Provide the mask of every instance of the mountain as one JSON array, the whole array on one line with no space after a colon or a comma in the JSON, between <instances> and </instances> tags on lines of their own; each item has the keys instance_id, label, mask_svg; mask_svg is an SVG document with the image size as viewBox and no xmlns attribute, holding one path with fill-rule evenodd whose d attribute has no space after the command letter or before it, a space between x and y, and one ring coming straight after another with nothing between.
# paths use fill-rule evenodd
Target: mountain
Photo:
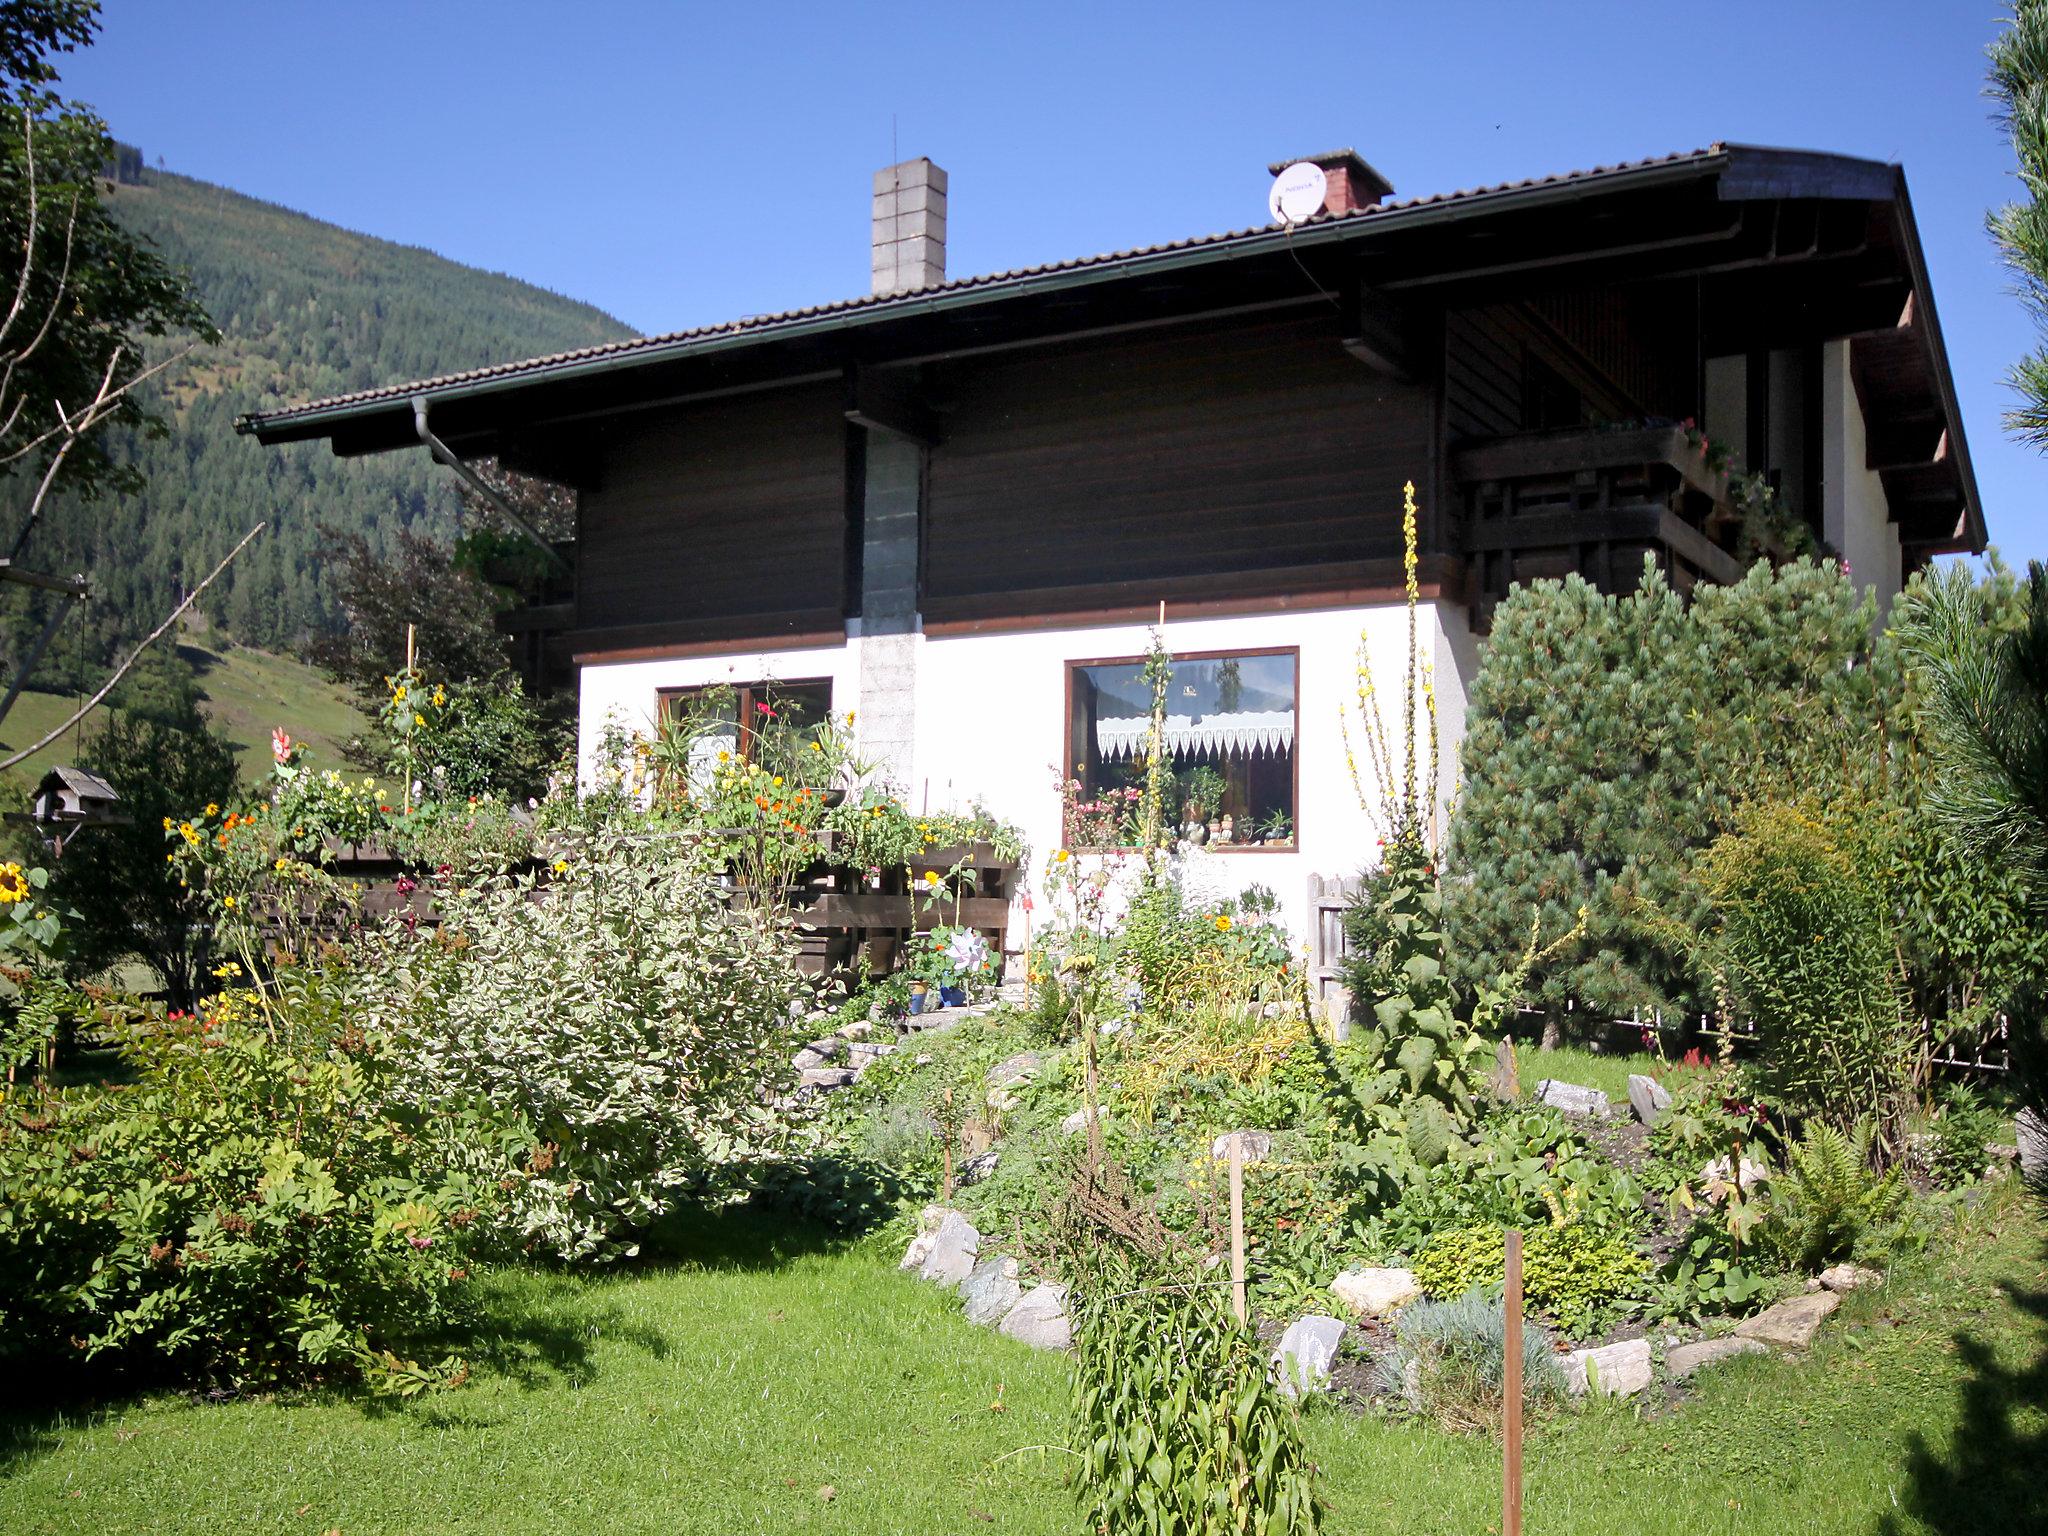
<instances>
[{"instance_id":1,"label":"mountain","mask_svg":"<svg viewBox=\"0 0 2048 1536\"><path fill-rule=\"evenodd\" d=\"M161 438L125 434L113 450L147 477L142 492L48 511L21 563L46 571L90 573L96 597L84 615L71 618L37 677L63 690L101 666L119 641L139 638L259 519L272 525L202 600L208 616L242 644L290 654L338 618L319 560L320 525L365 532L379 545L403 525L450 532L459 506L449 474L418 452L342 461L317 443L268 450L232 431L234 418L245 411L632 336L632 330L594 307L414 248L366 236L188 177L140 168L138 155L106 198L113 215L181 268L224 336L152 382L152 398L170 428ZM0 643L19 656L39 623L41 593L0 596ZM26 491L17 480L0 485L0 527L18 526Z\"/></svg>"}]
</instances>

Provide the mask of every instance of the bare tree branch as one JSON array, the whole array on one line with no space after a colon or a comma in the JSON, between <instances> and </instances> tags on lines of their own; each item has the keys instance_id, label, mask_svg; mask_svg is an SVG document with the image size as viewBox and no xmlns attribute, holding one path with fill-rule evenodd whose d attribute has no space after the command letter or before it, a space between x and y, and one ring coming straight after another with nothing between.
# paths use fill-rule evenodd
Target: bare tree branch
<instances>
[{"instance_id":1,"label":"bare tree branch","mask_svg":"<svg viewBox=\"0 0 2048 1536\"><path fill-rule=\"evenodd\" d=\"M11 768L56 740L65 732L99 705L152 644L164 635L251 541L264 531L267 523L259 522L243 538L150 635L145 638L113 672L94 695L68 718L33 744L0 761L0 770Z\"/></svg>"}]
</instances>

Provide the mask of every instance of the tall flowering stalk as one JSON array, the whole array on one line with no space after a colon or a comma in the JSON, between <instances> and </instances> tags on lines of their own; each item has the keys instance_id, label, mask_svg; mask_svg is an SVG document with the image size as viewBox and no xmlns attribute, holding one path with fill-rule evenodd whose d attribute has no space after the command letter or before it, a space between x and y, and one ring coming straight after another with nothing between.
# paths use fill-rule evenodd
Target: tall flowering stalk
<instances>
[{"instance_id":1,"label":"tall flowering stalk","mask_svg":"<svg viewBox=\"0 0 2048 1536\"><path fill-rule=\"evenodd\" d=\"M1423 654L1419 624L1418 510L1412 481L1404 485L1403 561L1407 627L1407 660L1402 694L1401 759L1398 779L1384 711L1373 680L1369 640L1362 632L1354 668L1357 710L1372 786L1368 789L1353 742L1349 709L1340 711L1340 728L1349 772L1361 805L1379 828L1387 843L1433 850L1436 840L1436 790L1440 769L1439 723L1432 664ZM1418 771L1418 700L1427 735L1427 810Z\"/></svg>"},{"instance_id":2,"label":"tall flowering stalk","mask_svg":"<svg viewBox=\"0 0 2048 1536\"><path fill-rule=\"evenodd\" d=\"M1165 736L1168 691L1172 673L1172 659L1159 629L1153 628L1143 675L1153 690L1148 733L1145 787L1141 807L1141 837L1148 869L1155 868L1167 839L1164 818L1165 787L1167 778Z\"/></svg>"}]
</instances>

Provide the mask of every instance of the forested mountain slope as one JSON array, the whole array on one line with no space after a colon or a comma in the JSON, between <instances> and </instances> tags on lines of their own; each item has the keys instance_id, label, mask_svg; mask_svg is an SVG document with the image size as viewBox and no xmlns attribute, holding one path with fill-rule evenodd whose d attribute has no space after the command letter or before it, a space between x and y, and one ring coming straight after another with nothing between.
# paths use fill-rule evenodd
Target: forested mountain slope
<instances>
[{"instance_id":1,"label":"forested mountain slope","mask_svg":"<svg viewBox=\"0 0 2048 1536\"><path fill-rule=\"evenodd\" d=\"M450 476L418 453L339 461L321 444L267 450L232 430L243 411L625 337L633 332L601 311L507 277L458 265L426 251L364 236L209 184L161 171L130 172L106 199L116 217L189 273L195 293L224 334L220 344L197 351L154 385L171 431L159 440L126 439L116 453L147 477L142 492L49 511L22 559L42 571L88 571L97 591L83 624L74 615L39 675L61 686L100 664L117 639L139 637L258 519L271 519L271 528L204 599L211 616L244 644L297 651L311 632L335 622L318 555L320 524L367 531L380 544L400 525L452 528L457 502ZM36 621L34 604L18 588L0 596L0 636L19 655ZM18 527L25 488L0 481L0 528Z\"/></svg>"}]
</instances>

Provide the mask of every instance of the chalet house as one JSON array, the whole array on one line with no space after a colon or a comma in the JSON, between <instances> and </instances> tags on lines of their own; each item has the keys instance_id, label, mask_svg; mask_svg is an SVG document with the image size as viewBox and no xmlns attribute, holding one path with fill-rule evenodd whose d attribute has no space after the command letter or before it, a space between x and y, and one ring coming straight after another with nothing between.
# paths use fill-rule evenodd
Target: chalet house
<instances>
[{"instance_id":1,"label":"chalet house","mask_svg":"<svg viewBox=\"0 0 2048 1536\"><path fill-rule=\"evenodd\" d=\"M1320 156L1325 201L1298 220L985 276L947 278L945 172L914 159L874 178L872 290L838 303L391 386L248 417L240 426L267 444L326 438L342 456L429 447L447 463L489 457L580 491L572 577L560 602L516 617L576 672L586 762L609 719L645 730L668 700L717 682L810 709L855 710L859 736L915 807L977 800L1023 825L1039 860L1063 841L1057 777L1079 775L1090 792L1130 781L1146 699L1135 670L1159 614L1176 661L1168 730L1177 770L1209 769L1207 882L1270 887L1299 925L1310 876L1355 872L1374 846L1338 741L1362 635L1382 691L1396 691L1403 658L1401 488L1414 481L1421 508L1421 583L1447 748L1453 748L1490 613L1515 581L1576 572L1607 590L1633 587L1647 554L1682 588L1738 577L1742 516L1685 423L1770 480L1783 506L1887 597L1931 555L1983 548L1986 530L1902 169L1864 159L1729 144L1648 160L1407 199L1351 150Z\"/></svg>"}]
</instances>

